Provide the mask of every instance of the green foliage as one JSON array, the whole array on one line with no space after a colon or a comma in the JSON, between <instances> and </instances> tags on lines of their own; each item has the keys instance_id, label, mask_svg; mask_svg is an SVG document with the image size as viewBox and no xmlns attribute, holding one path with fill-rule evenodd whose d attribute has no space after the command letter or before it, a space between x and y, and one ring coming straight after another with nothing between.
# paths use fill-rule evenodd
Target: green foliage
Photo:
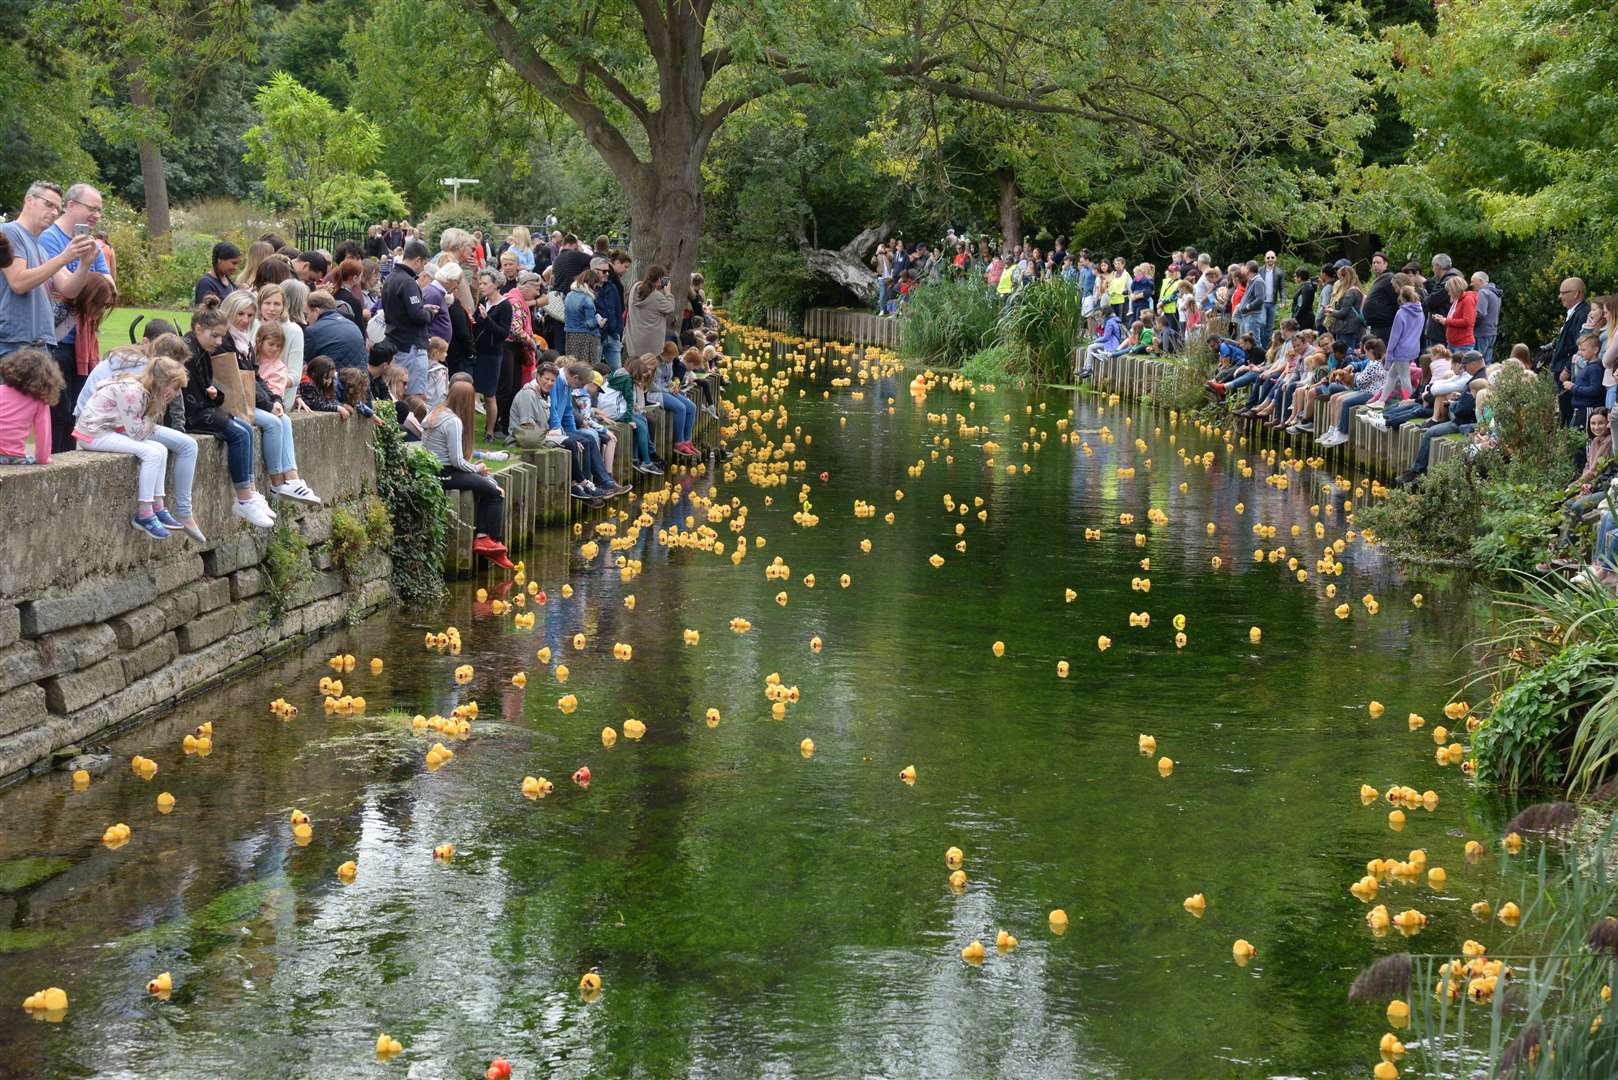
<instances>
[{"instance_id":1,"label":"green foliage","mask_svg":"<svg viewBox=\"0 0 1618 1080\"><path fill-rule=\"evenodd\" d=\"M999 324L999 341L1010 348L1012 371L1017 377L1044 383L1065 381L1072 370L1075 347L1085 326L1082 305L1083 299L1072 285L1058 278L1030 283L1017 292Z\"/></svg>"},{"instance_id":2,"label":"green foliage","mask_svg":"<svg viewBox=\"0 0 1618 1080\"><path fill-rule=\"evenodd\" d=\"M391 547L393 536L392 522L386 505L375 496L367 499L361 514L357 516L344 507L336 508L333 512L329 544L334 565L350 577L366 555L375 550Z\"/></svg>"},{"instance_id":3,"label":"green foliage","mask_svg":"<svg viewBox=\"0 0 1618 1080\"><path fill-rule=\"evenodd\" d=\"M391 522L391 553L394 585L399 598L408 605L420 605L437 601L444 593L442 570L450 502L439 480L437 461L429 454L405 442L390 409L378 413L384 422L373 433L372 445L377 465L377 492Z\"/></svg>"},{"instance_id":4,"label":"green foliage","mask_svg":"<svg viewBox=\"0 0 1618 1080\"><path fill-rule=\"evenodd\" d=\"M380 171L374 171L367 176L345 174L327 181L321 186L317 198L321 214L329 218L370 223L381 220L403 218L407 211L405 201L393 188L388 178Z\"/></svg>"},{"instance_id":5,"label":"green foliage","mask_svg":"<svg viewBox=\"0 0 1618 1080\"><path fill-rule=\"evenodd\" d=\"M74 178L94 175L95 163L79 144L80 129L63 118L81 116L89 107L89 85L72 51L61 49L42 35L18 35L12 23L4 40L0 40L0 143L6 150L0 157L0 205L10 210L21 205L27 186L41 177L54 178L65 185Z\"/></svg>"},{"instance_id":6,"label":"green foliage","mask_svg":"<svg viewBox=\"0 0 1618 1080\"><path fill-rule=\"evenodd\" d=\"M1159 383L1154 403L1160 407L1179 412L1183 416L1194 412L1208 404L1206 382L1211 369L1211 350L1203 343L1186 356L1162 358L1171 366Z\"/></svg>"},{"instance_id":7,"label":"green foliage","mask_svg":"<svg viewBox=\"0 0 1618 1080\"><path fill-rule=\"evenodd\" d=\"M969 357L960 367L960 374L980 384L986 383L993 384L1009 381L1014 377L1011 370L1012 350L1008 345L995 344L980 350Z\"/></svg>"},{"instance_id":8,"label":"green foliage","mask_svg":"<svg viewBox=\"0 0 1618 1080\"><path fill-rule=\"evenodd\" d=\"M1474 460L1459 454L1431 467L1416 491L1392 490L1379 502L1355 508L1355 526L1371 531L1380 541L1399 553L1427 559L1458 559L1467 554L1478 529L1481 511L1481 480L1474 467Z\"/></svg>"},{"instance_id":9,"label":"green foliage","mask_svg":"<svg viewBox=\"0 0 1618 1080\"><path fill-rule=\"evenodd\" d=\"M295 596L312 578L313 570L307 539L289 523L279 523L272 532L263 563L268 580L266 592L270 603L267 615L270 621L278 621L292 607Z\"/></svg>"},{"instance_id":10,"label":"green foliage","mask_svg":"<svg viewBox=\"0 0 1618 1080\"><path fill-rule=\"evenodd\" d=\"M995 341L1001 304L991 288L978 276L957 280L944 280L921 287L911 294L900 324L901 338L898 352L905 360L915 365L954 366L974 356Z\"/></svg>"},{"instance_id":11,"label":"green foliage","mask_svg":"<svg viewBox=\"0 0 1618 1080\"><path fill-rule=\"evenodd\" d=\"M285 72L276 72L253 98L261 121L246 132L247 162L264 169L266 191L279 203L295 207L304 216L315 217L324 209L322 197L333 193L333 184L353 183L375 161L382 148L381 136L375 125L351 107L339 110L317 92L307 89Z\"/></svg>"},{"instance_id":12,"label":"green foliage","mask_svg":"<svg viewBox=\"0 0 1618 1080\"><path fill-rule=\"evenodd\" d=\"M144 216L136 214L114 199L108 198L102 223L118 256L119 303L126 306L189 306L197 279L209 270L216 236L177 229L163 242L155 241L147 232Z\"/></svg>"},{"instance_id":13,"label":"green foliage","mask_svg":"<svg viewBox=\"0 0 1618 1080\"><path fill-rule=\"evenodd\" d=\"M1563 494L1561 489L1521 483L1494 482L1487 485L1487 496L1479 519L1478 534L1471 543L1471 556L1478 567L1492 572L1529 571L1549 557L1551 544L1559 532Z\"/></svg>"},{"instance_id":14,"label":"green foliage","mask_svg":"<svg viewBox=\"0 0 1618 1080\"><path fill-rule=\"evenodd\" d=\"M1511 788L1535 787L1561 783L1567 775L1567 755L1575 730L1592 706L1604 701L1608 704L1585 751L1586 761L1597 757L1604 765L1618 749L1618 698L1611 693L1618 676L1618 639L1604 642L1584 641L1572 644L1549 656L1542 665L1524 673L1504 693L1472 740L1471 757L1476 763L1478 780Z\"/></svg>"},{"instance_id":15,"label":"green foliage","mask_svg":"<svg viewBox=\"0 0 1618 1080\"><path fill-rule=\"evenodd\" d=\"M445 229L455 227L470 232L481 229L485 237L498 239L494 218L487 206L477 200L464 197L457 203L441 205L418 223L430 251L437 252L440 236Z\"/></svg>"}]
</instances>

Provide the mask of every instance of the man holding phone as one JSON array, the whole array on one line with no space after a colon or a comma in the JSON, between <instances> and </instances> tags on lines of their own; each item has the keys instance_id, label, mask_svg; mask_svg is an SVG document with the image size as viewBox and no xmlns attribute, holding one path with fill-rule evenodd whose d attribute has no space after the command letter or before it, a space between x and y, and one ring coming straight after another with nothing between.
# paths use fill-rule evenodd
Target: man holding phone
<instances>
[{"instance_id":1,"label":"man holding phone","mask_svg":"<svg viewBox=\"0 0 1618 1080\"><path fill-rule=\"evenodd\" d=\"M59 186L48 182L37 182L29 187L17 219L0 225L0 232L10 249L0 253L0 357L37 343L54 350L57 344L54 315L47 284L52 285L59 296L77 296L94 265L86 260L92 253L105 265L95 241L88 234L72 237L53 253L46 252L42 236L62 213L65 199Z\"/></svg>"},{"instance_id":2,"label":"man holding phone","mask_svg":"<svg viewBox=\"0 0 1618 1080\"><path fill-rule=\"evenodd\" d=\"M93 258L71 257L63 270L68 278L53 283L54 318L58 329L66 325L52 351L67 386L53 414L53 451L63 452L76 448L71 433L73 418L72 408L88 373L99 360L99 350L94 342L86 342L91 348L80 350L72 301L78 297L92 274L99 275L112 285L113 279L105 254L92 238L103 211L103 196L89 184L79 183L67 188L61 215L39 235L39 245L47 257L53 258L69 251L74 243L88 238L94 247Z\"/></svg>"}]
</instances>

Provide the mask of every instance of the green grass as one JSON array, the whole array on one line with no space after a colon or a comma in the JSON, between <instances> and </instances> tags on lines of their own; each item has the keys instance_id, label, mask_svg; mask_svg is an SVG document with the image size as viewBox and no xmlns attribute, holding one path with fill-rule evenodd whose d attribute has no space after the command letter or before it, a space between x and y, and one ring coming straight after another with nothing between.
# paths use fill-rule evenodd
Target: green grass
<instances>
[{"instance_id":1,"label":"green grass","mask_svg":"<svg viewBox=\"0 0 1618 1080\"><path fill-rule=\"evenodd\" d=\"M129 328L136 317L143 316L147 319L161 317L173 322L184 332L188 327L185 311L145 308L124 308L120 307L108 314L102 324L98 337L103 352L117 346L129 343Z\"/></svg>"}]
</instances>

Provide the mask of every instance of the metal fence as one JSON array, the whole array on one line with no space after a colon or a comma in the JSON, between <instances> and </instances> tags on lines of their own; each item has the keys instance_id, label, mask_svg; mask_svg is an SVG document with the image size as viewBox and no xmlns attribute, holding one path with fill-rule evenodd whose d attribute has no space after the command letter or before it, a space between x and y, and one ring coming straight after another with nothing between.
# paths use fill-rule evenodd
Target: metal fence
<instances>
[{"instance_id":1,"label":"metal fence","mask_svg":"<svg viewBox=\"0 0 1618 1080\"><path fill-rule=\"evenodd\" d=\"M298 248L305 250L332 250L340 243L351 240L363 244L368 226L366 222L354 220L336 220L302 219L295 223Z\"/></svg>"}]
</instances>

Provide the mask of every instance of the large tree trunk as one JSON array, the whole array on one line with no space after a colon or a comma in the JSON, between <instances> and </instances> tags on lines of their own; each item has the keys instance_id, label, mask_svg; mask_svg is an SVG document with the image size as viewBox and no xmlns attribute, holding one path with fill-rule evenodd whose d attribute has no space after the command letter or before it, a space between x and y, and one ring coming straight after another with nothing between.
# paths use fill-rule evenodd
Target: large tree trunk
<instances>
[{"instance_id":1,"label":"large tree trunk","mask_svg":"<svg viewBox=\"0 0 1618 1080\"><path fill-rule=\"evenodd\" d=\"M137 144L144 188L149 235L155 240L165 240L171 231L170 208L162 152L158 144L151 140L141 140Z\"/></svg>"},{"instance_id":2,"label":"large tree trunk","mask_svg":"<svg viewBox=\"0 0 1618 1080\"><path fill-rule=\"evenodd\" d=\"M650 146L652 162L637 169L632 177L619 177L629 198L631 243L636 278L642 277L651 264L661 265L668 272L678 314L684 310L689 293L690 275L698 265L698 249L705 217L700 154L693 154L694 124L664 124L662 136Z\"/></svg>"},{"instance_id":3,"label":"large tree trunk","mask_svg":"<svg viewBox=\"0 0 1618 1080\"><path fill-rule=\"evenodd\" d=\"M160 146L149 134L136 140L146 205L148 234L154 239L166 242L171 229L170 208L163 157ZM130 56L126 61L131 102L143 128L153 123L157 112L154 98L141 73L142 58ZM122 8L125 22L133 27L137 21L131 0L123 0Z\"/></svg>"},{"instance_id":4,"label":"large tree trunk","mask_svg":"<svg viewBox=\"0 0 1618 1080\"><path fill-rule=\"evenodd\" d=\"M998 196L999 223L1002 235L1002 252L1008 252L1022 241L1022 222L1015 174L1009 169L1000 169L995 174Z\"/></svg>"}]
</instances>

